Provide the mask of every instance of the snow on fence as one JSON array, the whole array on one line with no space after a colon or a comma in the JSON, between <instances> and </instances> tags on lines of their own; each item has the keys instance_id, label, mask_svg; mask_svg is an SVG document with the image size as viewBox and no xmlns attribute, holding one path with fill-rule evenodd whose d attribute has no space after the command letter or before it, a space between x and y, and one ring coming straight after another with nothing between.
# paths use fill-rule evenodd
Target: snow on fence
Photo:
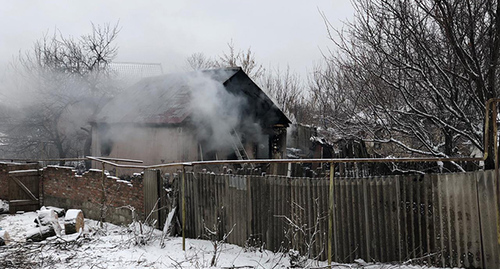
<instances>
[{"instance_id":1,"label":"snow on fence","mask_svg":"<svg viewBox=\"0 0 500 269\"><path fill-rule=\"evenodd\" d=\"M495 187L493 171L453 174L437 174L367 178L335 178L334 191L334 206L333 260L339 262L352 262L359 257L367 261L389 262L394 261L449 267L484 268L500 268L499 251L497 240L497 219ZM328 227L328 194L329 182L327 178L289 178L278 176L266 176L218 175L207 173L187 173L186 178L186 236L194 238L213 236L214 229L220 237L229 234L226 241L250 248L264 248L276 251L294 249L311 258L327 259Z\"/></svg>"}]
</instances>

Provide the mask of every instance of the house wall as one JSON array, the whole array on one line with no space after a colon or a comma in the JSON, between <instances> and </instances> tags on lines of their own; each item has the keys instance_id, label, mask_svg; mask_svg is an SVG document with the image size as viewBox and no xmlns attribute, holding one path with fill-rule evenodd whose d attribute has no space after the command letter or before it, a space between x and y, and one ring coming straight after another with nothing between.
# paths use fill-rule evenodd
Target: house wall
<instances>
[{"instance_id":1,"label":"house wall","mask_svg":"<svg viewBox=\"0 0 500 269\"><path fill-rule=\"evenodd\" d=\"M116 126L111 126L108 134L113 142L111 152L108 157L142 160L144 165L153 165L157 164L198 160L198 143L189 127L156 127L133 125L118 125ZM102 156L100 142L101 137L95 127L93 133L92 152L93 156ZM140 171L129 169L126 170L122 169L116 171L116 175L127 174ZM92 168L101 168L100 165L94 162Z\"/></svg>"}]
</instances>

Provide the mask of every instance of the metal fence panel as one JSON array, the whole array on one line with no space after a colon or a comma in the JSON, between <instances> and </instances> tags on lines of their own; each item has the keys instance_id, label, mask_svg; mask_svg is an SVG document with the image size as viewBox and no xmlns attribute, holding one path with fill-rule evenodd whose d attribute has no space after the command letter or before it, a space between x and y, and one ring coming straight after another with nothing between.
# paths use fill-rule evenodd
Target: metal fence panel
<instances>
[{"instance_id":1,"label":"metal fence panel","mask_svg":"<svg viewBox=\"0 0 500 269\"><path fill-rule=\"evenodd\" d=\"M487 171L473 173L352 178L334 178L334 208L333 259L338 262L353 262L357 257L369 261L391 262L395 261L448 267L483 268L500 268L497 234L497 217L494 172ZM312 258L327 259L328 225L328 202L329 180L325 178L288 178L281 176L266 176L218 175L202 173L187 176L186 196L188 219L186 224L188 237L203 238L204 226L219 227L225 234L232 230L227 242L249 247L283 251L293 248Z\"/></svg>"}]
</instances>

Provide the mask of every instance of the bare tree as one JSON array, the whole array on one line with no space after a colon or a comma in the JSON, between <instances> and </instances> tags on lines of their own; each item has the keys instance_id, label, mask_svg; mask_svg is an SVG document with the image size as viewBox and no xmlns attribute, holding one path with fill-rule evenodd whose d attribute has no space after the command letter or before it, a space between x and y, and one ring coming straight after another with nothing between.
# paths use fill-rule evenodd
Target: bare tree
<instances>
[{"instance_id":1,"label":"bare tree","mask_svg":"<svg viewBox=\"0 0 500 269\"><path fill-rule=\"evenodd\" d=\"M227 44L229 50L214 58L208 57L202 53L195 53L187 58L187 62L190 68L194 70L198 70L214 68L227 67L241 67L244 72L252 79L258 79L264 74L265 70L262 65L257 62L254 54L250 47L245 51L240 49L236 49L233 40Z\"/></svg>"},{"instance_id":2,"label":"bare tree","mask_svg":"<svg viewBox=\"0 0 500 269\"><path fill-rule=\"evenodd\" d=\"M327 56L329 69L322 73L324 77L331 79L327 86L334 92L339 90L337 84L342 84L350 101L350 116L344 117L344 122L355 120L356 125L366 131L364 138L379 143L390 143L402 149L401 154L411 155L445 157L468 155L475 149L483 150L484 111L486 100L497 96L496 89L499 76L498 65L500 38L500 20L498 16L498 2L489 0L472 1L432 0L358 0L353 2L357 13L355 22L346 25L346 30L337 31L339 40L333 36L334 30L325 18L331 39L341 49L341 54ZM486 161L486 168L492 168L492 158ZM336 69L336 75L327 74L332 69ZM453 169L463 169L456 163Z\"/></svg>"},{"instance_id":3,"label":"bare tree","mask_svg":"<svg viewBox=\"0 0 500 269\"><path fill-rule=\"evenodd\" d=\"M204 70L213 68L220 67L218 63L214 60L208 57L204 54L200 52L191 55L187 58L187 62L190 68L194 70Z\"/></svg>"},{"instance_id":4,"label":"bare tree","mask_svg":"<svg viewBox=\"0 0 500 269\"><path fill-rule=\"evenodd\" d=\"M61 158L82 156L89 153L90 148L84 148L90 138L89 128L85 128L107 99L113 89L107 82L109 77L108 65L116 55L118 49L114 43L119 31L118 24L113 26L109 24L102 26L92 24L92 32L81 36L77 39L66 37L57 31L52 36L46 35L35 43L33 49L19 56L18 61L12 64L14 71L22 78L22 82L17 85L22 93L19 104L22 115L15 119L8 131L8 141L7 146L8 154L26 158L55 157Z\"/></svg>"},{"instance_id":5,"label":"bare tree","mask_svg":"<svg viewBox=\"0 0 500 269\"><path fill-rule=\"evenodd\" d=\"M307 94L305 85L299 75L290 70L288 66L284 71L278 68L274 69L268 69L257 82L274 101L277 106L290 118L297 122L308 122L312 116L309 109L307 108L309 104L309 99Z\"/></svg>"}]
</instances>

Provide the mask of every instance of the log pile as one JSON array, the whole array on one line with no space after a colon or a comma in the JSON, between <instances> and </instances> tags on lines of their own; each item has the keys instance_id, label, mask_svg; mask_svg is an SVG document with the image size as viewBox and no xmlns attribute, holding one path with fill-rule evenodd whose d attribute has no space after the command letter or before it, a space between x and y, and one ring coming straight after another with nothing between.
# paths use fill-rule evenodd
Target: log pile
<instances>
[{"instance_id":1,"label":"log pile","mask_svg":"<svg viewBox=\"0 0 500 269\"><path fill-rule=\"evenodd\" d=\"M59 224L58 220L58 216L53 209L47 209L43 206L38 212L37 218L34 221L37 227L32 229L27 232L27 241L40 242L47 238L55 235L60 236L62 228Z\"/></svg>"}]
</instances>

